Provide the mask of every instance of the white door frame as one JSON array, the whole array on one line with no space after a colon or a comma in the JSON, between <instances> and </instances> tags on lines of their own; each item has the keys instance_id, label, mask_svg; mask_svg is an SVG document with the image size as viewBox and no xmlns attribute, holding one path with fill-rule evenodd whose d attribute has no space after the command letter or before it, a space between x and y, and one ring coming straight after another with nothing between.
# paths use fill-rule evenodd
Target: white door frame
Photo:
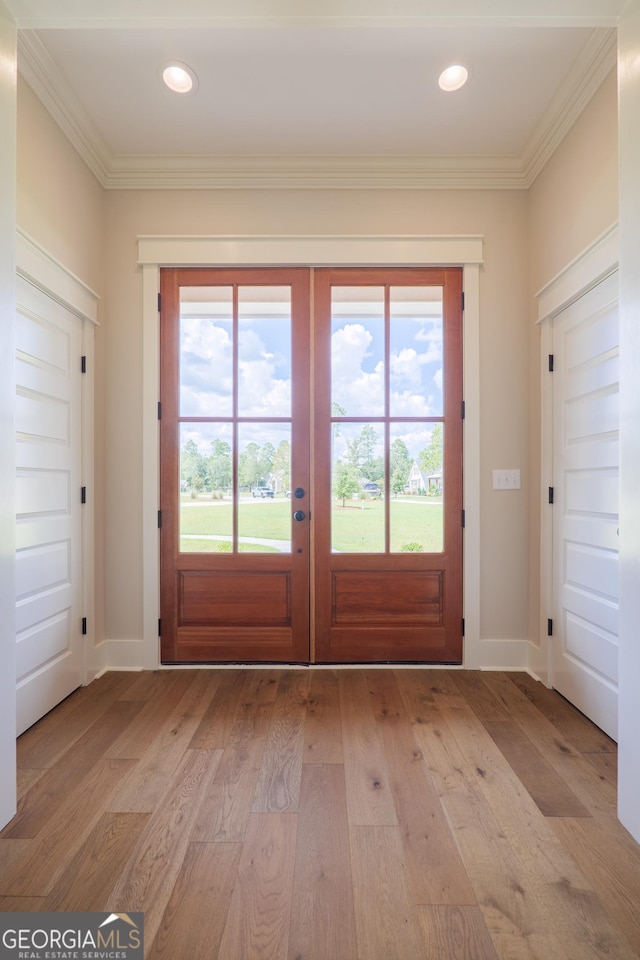
<instances>
[{"instance_id":1,"label":"white door frame","mask_svg":"<svg viewBox=\"0 0 640 960\"><path fill-rule=\"evenodd\" d=\"M551 642L547 635L547 620L552 617L553 601L553 515L548 506L548 490L553 484L553 397L547 358L552 353L553 321L561 312L617 269L619 256L618 225L614 224L591 245L536 294L538 313L537 323L541 325L541 455L540 488L540 618L537 645L531 642L529 664L530 671L550 688L553 681L552 671Z\"/></svg>"},{"instance_id":2,"label":"white door frame","mask_svg":"<svg viewBox=\"0 0 640 960\"><path fill-rule=\"evenodd\" d=\"M82 320L82 351L86 359L86 375L82 377L81 409L81 462L82 484L88 491L87 502L82 509L82 594L83 616L87 618L87 633L84 639L82 671L82 683L86 684L94 678L97 671L93 656L95 648L95 510L94 456L94 329L98 324L97 315L99 296L24 232L18 229L16 241L16 273Z\"/></svg>"},{"instance_id":3,"label":"white door frame","mask_svg":"<svg viewBox=\"0 0 640 960\"><path fill-rule=\"evenodd\" d=\"M142 651L138 642L119 642L109 654L114 667L156 669L160 667L158 632L159 602L159 540L156 513L159 495L159 456L157 406L159 395L159 347L158 310L159 272L161 266L445 266L462 266L465 297L464 326L464 392L466 411L464 430L464 504L466 515L464 550L464 604L465 632L463 665L468 668L525 668L525 664L512 662L503 644L480 641L480 493L479 287L480 269L483 259L483 240L482 236L253 236L142 236L138 238L138 262L142 269L143 301L143 495L143 627Z\"/></svg>"}]
</instances>

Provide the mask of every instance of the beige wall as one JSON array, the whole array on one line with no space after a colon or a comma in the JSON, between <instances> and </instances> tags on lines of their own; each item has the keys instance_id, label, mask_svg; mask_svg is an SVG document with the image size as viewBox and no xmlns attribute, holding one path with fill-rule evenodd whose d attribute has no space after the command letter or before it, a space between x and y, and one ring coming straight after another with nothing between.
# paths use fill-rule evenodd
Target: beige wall
<instances>
[{"instance_id":1,"label":"beige wall","mask_svg":"<svg viewBox=\"0 0 640 960\"><path fill-rule=\"evenodd\" d=\"M540 327L536 325L537 309L535 294L618 220L617 80L615 69L602 86L530 189L528 196L529 242L529 412L529 456L532 478L540 474ZM552 611L540 610L540 567L539 532L541 503L539 491L531 490L529 524L531 531L529 559L529 636L536 646L541 634L544 648L544 626ZM533 668L544 674L544 649L541 657L534 656Z\"/></svg>"},{"instance_id":2,"label":"beige wall","mask_svg":"<svg viewBox=\"0 0 640 960\"><path fill-rule=\"evenodd\" d=\"M531 291L535 293L554 277L618 219L617 87L615 69L601 87L529 190L529 270Z\"/></svg>"},{"instance_id":3,"label":"beige wall","mask_svg":"<svg viewBox=\"0 0 640 960\"><path fill-rule=\"evenodd\" d=\"M464 191L235 191L115 192L107 194L107 272L106 493L106 636L112 640L142 637L142 596L141 381L142 359L141 312L141 275L136 265L136 239L139 234L482 234L485 239L485 263L481 272L481 635L483 639L522 639L527 637L527 497L529 486L527 458L527 353L528 349L526 195L520 192ZM519 492L497 493L491 489L492 468L521 468L524 488ZM155 510L156 504L145 504L145 510Z\"/></svg>"},{"instance_id":4,"label":"beige wall","mask_svg":"<svg viewBox=\"0 0 640 960\"><path fill-rule=\"evenodd\" d=\"M17 225L64 266L101 297L98 307L99 326L95 336L96 366L94 373L96 406L95 441L96 569L96 599L94 632L97 642L104 638L103 547L103 494L104 468L103 457L105 317L104 262L104 208L105 192L27 84L19 76L17 103Z\"/></svg>"},{"instance_id":5,"label":"beige wall","mask_svg":"<svg viewBox=\"0 0 640 960\"><path fill-rule=\"evenodd\" d=\"M98 294L103 292L103 225L104 191L26 83L19 77L18 89L17 210L18 226Z\"/></svg>"}]
</instances>

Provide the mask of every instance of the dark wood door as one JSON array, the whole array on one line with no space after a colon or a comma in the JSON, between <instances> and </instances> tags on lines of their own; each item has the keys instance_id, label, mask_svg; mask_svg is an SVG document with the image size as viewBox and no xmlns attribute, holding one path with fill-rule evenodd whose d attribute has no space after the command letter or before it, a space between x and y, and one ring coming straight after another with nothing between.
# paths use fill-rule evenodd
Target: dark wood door
<instances>
[{"instance_id":1,"label":"dark wood door","mask_svg":"<svg viewBox=\"0 0 640 960\"><path fill-rule=\"evenodd\" d=\"M168 269L161 272L161 494L161 656L164 663L234 661L309 661L309 270L244 270Z\"/></svg>"},{"instance_id":2,"label":"dark wood door","mask_svg":"<svg viewBox=\"0 0 640 960\"><path fill-rule=\"evenodd\" d=\"M324 269L315 271L315 468L314 472L315 598L315 660L321 662L414 661L460 663L462 658L462 270L452 269Z\"/></svg>"}]
</instances>

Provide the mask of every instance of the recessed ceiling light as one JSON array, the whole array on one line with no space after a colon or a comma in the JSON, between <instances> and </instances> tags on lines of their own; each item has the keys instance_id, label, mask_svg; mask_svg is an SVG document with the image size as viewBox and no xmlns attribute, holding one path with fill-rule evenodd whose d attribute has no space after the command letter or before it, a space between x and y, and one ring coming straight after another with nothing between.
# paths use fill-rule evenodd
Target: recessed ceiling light
<instances>
[{"instance_id":1,"label":"recessed ceiling light","mask_svg":"<svg viewBox=\"0 0 640 960\"><path fill-rule=\"evenodd\" d=\"M196 89L198 84L197 77L193 70L185 64L177 61L171 61L163 66L161 70L162 78L167 87L174 92L182 94L189 93Z\"/></svg>"},{"instance_id":2,"label":"recessed ceiling light","mask_svg":"<svg viewBox=\"0 0 640 960\"><path fill-rule=\"evenodd\" d=\"M448 67L441 73L438 82L439 86L443 91L450 92L458 90L467 82L468 76L468 70L462 65L456 64Z\"/></svg>"}]
</instances>

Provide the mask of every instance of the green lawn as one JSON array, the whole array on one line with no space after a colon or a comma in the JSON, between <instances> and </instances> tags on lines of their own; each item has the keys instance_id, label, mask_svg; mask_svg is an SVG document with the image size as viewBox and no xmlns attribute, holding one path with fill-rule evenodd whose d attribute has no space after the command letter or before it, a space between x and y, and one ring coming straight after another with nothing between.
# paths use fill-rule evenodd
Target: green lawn
<instances>
[{"instance_id":1,"label":"green lawn","mask_svg":"<svg viewBox=\"0 0 640 960\"><path fill-rule=\"evenodd\" d=\"M443 512L441 503L416 498L411 501L391 500L390 546L391 552L402 552L405 545L412 545L416 552L441 552L443 540L442 522ZM336 500L332 505L332 545L337 551L350 553L371 552L382 552L384 548L384 502L380 500L365 501L364 509L358 504L347 504L344 509Z\"/></svg>"},{"instance_id":2,"label":"green lawn","mask_svg":"<svg viewBox=\"0 0 640 960\"><path fill-rule=\"evenodd\" d=\"M443 535L442 529L443 513L442 503L424 498L391 500L391 552L401 552L406 545L423 552L438 552L442 551ZM380 500L369 500L364 502L348 501L345 507L338 501L332 501L332 529L333 549L342 552L382 552L384 547L384 502ZM282 501L240 502L239 513L239 536L265 540L287 541L290 536L291 503ZM202 503L197 506L184 505L181 511L181 534L231 536L232 528L231 504L226 502ZM198 552L227 551L220 541L201 539L184 541L180 544L184 552ZM241 552L271 552L274 548L263 545L240 544Z\"/></svg>"}]
</instances>

